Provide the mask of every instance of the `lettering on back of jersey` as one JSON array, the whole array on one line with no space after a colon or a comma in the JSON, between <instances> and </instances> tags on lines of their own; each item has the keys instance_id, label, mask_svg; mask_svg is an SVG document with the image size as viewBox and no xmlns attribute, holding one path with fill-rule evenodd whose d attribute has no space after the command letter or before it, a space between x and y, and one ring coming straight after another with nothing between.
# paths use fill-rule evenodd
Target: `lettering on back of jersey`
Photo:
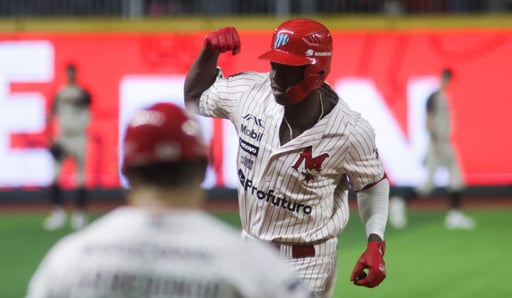
<instances>
[{"instance_id":1,"label":"lettering on back of jersey","mask_svg":"<svg viewBox=\"0 0 512 298\"><path fill-rule=\"evenodd\" d=\"M308 182L315 179L320 173L323 161L330 155L326 153L313 157L312 152L312 146L308 146L302 153L300 153L299 157L295 163L292 168L304 175L304 181ZM304 162L304 169L299 171L299 168Z\"/></svg>"},{"instance_id":2,"label":"lettering on back of jersey","mask_svg":"<svg viewBox=\"0 0 512 298\"><path fill-rule=\"evenodd\" d=\"M107 297L178 297L189 298L236 297L241 297L237 289L227 282L213 278L201 278L201 276L193 276L179 275L175 273L147 272L120 271L99 270L92 270L78 277L79 280L74 290L80 293L82 297L91 297L96 296Z\"/></svg>"}]
</instances>

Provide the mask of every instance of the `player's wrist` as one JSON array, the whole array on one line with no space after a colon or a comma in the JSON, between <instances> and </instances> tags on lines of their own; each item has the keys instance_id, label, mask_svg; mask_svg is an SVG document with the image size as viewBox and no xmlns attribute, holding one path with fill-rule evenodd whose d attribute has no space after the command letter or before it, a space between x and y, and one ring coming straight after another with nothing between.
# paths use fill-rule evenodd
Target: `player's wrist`
<instances>
[{"instance_id":1,"label":"player's wrist","mask_svg":"<svg viewBox=\"0 0 512 298\"><path fill-rule=\"evenodd\" d=\"M205 43L201 54L201 57L206 58L218 58L220 55L220 51L213 48Z\"/></svg>"},{"instance_id":2,"label":"player's wrist","mask_svg":"<svg viewBox=\"0 0 512 298\"><path fill-rule=\"evenodd\" d=\"M385 241L369 241L367 245L367 250L376 251L378 251L382 257L384 255L386 248Z\"/></svg>"},{"instance_id":3,"label":"player's wrist","mask_svg":"<svg viewBox=\"0 0 512 298\"><path fill-rule=\"evenodd\" d=\"M384 240L377 234L373 233L368 236L368 242L381 242Z\"/></svg>"}]
</instances>

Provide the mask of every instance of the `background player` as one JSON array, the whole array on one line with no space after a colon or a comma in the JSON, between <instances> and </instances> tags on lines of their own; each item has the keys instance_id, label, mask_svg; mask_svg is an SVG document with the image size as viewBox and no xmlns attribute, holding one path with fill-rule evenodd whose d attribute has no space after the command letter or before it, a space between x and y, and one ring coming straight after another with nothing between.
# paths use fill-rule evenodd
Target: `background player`
<instances>
[{"instance_id":1,"label":"background player","mask_svg":"<svg viewBox=\"0 0 512 298\"><path fill-rule=\"evenodd\" d=\"M239 138L237 169L239 178L238 194L243 237L270 243L279 248L282 257L293 266L318 297L331 297L336 279L338 235L345 227L349 217L348 190L350 186L357 191L359 210L366 229L368 245L353 271L351 279L356 285L375 287L385 278L384 253L384 234L387 218L389 185L376 149L374 130L365 119L348 107L325 81L330 69L332 50L332 39L329 30L317 21L309 19L291 19L278 26L274 32L270 50L259 57L270 62L270 73L244 72L226 78L217 66L219 54L226 52L237 54L241 48L239 36L234 27L221 28L207 34L203 48L187 74L184 92L187 106L204 116L229 119L233 123ZM368 275L363 271L368 268Z\"/></svg>"},{"instance_id":2,"label":"background player","mask_svg":"<svg viewBox=\"0 0 512 298\"><path fill-rule=\"evenodd\" d=\"M84 185L85 175L85 166L87 138L87 129L90 119L90 112L91 98L89 92L77 84L77 71L75 65L69 64L66 68L66 73L67 81L58 91L55 96L48 121L52 127L54 123L57 131L53 133L50 149L55 163L55 171L52 184L50 188L50 197L53 204L53 211L45 221L43 225L47 230L53 230L62 227L66 222L66 212L65 210L62 189L59 183L59 179L62 172L63 163L67 158L71 158L76 163L77 175L76 181L77 189L75 207L76 207L72 215L71 223L72 229L79 229L85 226L87 222L86 209L88 198L87 190Z\"/></svg>"},{"instance_id":3,"label":"background player","mask_svg":"<svg viewBox=\"0 0 512 298\"><path fill-rule=\"evenodd\" d=\"M448 193L449 209L445 220L445 224L448 229L472 229L476 226L474 220L466 215L461 210L461 202L465 185L459 162L458 156L451 139L453 126L450 113L449 100L447 89L452 80L453 73L451 69L443 69L441 73L441 83L440 88L436 90L428 97L426 105L426 126L429 136L429 141L425 163L427 170L427 177L423 184L419 186L416 190L412 189L404 197L400 196L392 196L390 207L390 223L397 228L403 228L406 224L406 201L418 196L424 197L432 193L435 187L434 180L435 174L441 167L445 167L448 171L449 177L449 182L447 186Z\"/></svg>"},{"instance_id":4,"label":"background player","mask_svg":"<svg viewBox=\"0 0 512 298\"><path fill-rule=\"evenodd\" d=\"M251 245L241 239L237 231L200 210L204 197L204 190L200 188L207 166L206 152L203 142L199 124L182 109L171 103L159 103L134 114L127 128L123 144L124 152L122 169L130 185L126 198L129 206L119 207L92 223L84 229L61 240L46 256L31 281L27 298L120 297L223 297L227 298L244 297L308 297L312 296L293 270L281 261L274 250L261 244Z\"/></svg>"}]
</instances>

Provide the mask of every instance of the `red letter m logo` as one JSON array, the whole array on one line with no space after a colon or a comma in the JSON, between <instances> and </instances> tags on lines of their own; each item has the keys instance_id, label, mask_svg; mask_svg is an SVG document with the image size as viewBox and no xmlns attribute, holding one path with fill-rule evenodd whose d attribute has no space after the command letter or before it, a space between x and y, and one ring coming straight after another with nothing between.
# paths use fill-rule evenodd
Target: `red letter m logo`
<instances>
[{"instance_id":1,"label":"red letter m logo","mask_svg":"<svg viewBox=\"0 0 512 298\"><path fill-rule=\"evenodd\" d=\"M329 156L327 153L322 154L316 157L312 157L312 146L309 146L301 153L298 159L292 168L299 172L299 167L304 161L304 170L300 173L304 175L304 181L308 182L316 177L320 173L322 164L325 159Z\"/></svg>"}]
</instances>

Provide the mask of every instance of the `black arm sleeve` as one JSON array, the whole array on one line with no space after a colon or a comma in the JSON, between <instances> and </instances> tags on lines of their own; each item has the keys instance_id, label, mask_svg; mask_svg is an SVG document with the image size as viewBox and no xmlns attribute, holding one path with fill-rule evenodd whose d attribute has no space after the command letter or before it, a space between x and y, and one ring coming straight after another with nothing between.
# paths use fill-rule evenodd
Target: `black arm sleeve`
<instances>
[{"instance_id":1,"label":"black arm sleeve","mask_svg":"<svg viewBox=\"0 0 512 298\"><path fill-rule=\"evenodd\" d=\"M434 100L437 95L437 92L433 92L428 98L426 104L426 112L429 113L433 112L435 103L435 100Z\"/></svg>"},{"instance_id":2,"label":"black arm sleeve","mask_svg":"<svg viewBox=\"0 0 512 298\"><path fill-rule=\"evenodd\" d=\"M90 93L86 90L82 90L82 95L80 100L79 105L85 107L89 107L91 104L91 98Z\"/></svg>"}]
</instances>

